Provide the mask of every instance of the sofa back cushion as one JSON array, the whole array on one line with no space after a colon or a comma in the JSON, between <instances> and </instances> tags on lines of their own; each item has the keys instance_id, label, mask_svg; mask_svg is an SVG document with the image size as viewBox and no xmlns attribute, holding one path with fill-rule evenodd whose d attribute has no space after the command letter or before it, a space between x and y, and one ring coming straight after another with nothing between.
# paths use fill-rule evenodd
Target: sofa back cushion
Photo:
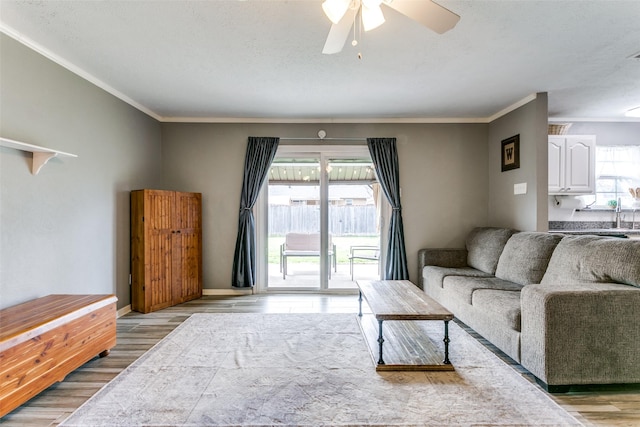
<instances>
[{"instance_id":1,"label":"sofa back cushion","mask_svg":"<svg viewBox=\"0 0 640 427\"><path fill-rule=\"evenodd\" d=\"M499 259L496 270L495 276L501 279L517 283L521 285L534 284L540 283L544 275L553 252L563 235L538 232L521 232L515 234L509 238Z\"/></svg>"},{"instance_id":2,"label":"sofa back cushion","mask_svg":"<svg viewBox=\"0 0 640 427\"><path fill-rule=\"evenodd\" d=\"M518 231L515 230L502 228L488 227L476 228L469 233L466 240L466 247L468 252L467 259L468 266L493 275L495 273L499 258L505 245L511 236Z\"/></svg>"},{"instance_id":3,"label":"sofa back cushion","mask_svg":"<svg viewBox=\"0 0 640 427\"><path fill-rule=\"evenodd\" d=\"M640 240L623 239L586 235L584 236L567 236L562 239L555 249L541 283L546 284L567 284L584 282L599 283L620 283L640 287Z\"/></svg>"}]
</instances>

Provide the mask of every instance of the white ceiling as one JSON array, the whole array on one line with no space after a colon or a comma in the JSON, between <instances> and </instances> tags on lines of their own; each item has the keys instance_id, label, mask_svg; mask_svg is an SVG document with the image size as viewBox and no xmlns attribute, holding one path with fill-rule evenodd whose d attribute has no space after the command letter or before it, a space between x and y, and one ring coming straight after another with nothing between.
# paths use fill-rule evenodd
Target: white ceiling
<instances>
[{"instance_id":1,"label":"white ceiling","mask_svg":"<svg viewBox=\"0 0 640 427\"><path fill-rule=\"evenodd\" d=\"M321 53L330 25L321 8L322 0L106 1L1 1L0 6L0 29L161 121L231 121L252 119L290 121L446 121L451 119L482 122L537 92L549 92L549 117L559 119L624 120L624 111L640 105L640 59L630 58L640 54L640 1L597 0L557 1L497 0L442 0L436 1L462 17L457 26L441 36L390 9L384 7L387 23L363 36L357 49L348 42L341 53L327 56Z\"/></svg>"}]
</instances>

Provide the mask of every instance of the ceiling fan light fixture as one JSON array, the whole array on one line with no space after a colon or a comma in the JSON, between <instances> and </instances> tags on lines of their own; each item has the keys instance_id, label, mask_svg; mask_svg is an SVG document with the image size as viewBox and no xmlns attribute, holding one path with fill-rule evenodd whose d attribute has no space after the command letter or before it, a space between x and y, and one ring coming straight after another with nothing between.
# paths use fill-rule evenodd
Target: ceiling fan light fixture
<instances>
[{"instance_id":1,"label":"ceiling fan light fixture","mask_svg":"<svg viewBox=\"0 0 640 427\"><path fill-rule=\"evenodd\" d=\"M323 10L325 14L330 20L333 24L338 24L345 14L352 0L325 0L322 5Z\"/></svg>"},{"instance_id":2,"label":"ceiling fan light fixture","mask_svg":"<svg viewBox=\"0 0 640 427\"><path fill-rule=\"evenodd\" d=\"M369 31L378 27L384 23L385 19L379 4L372 7L368 7L363 0L362 9L362 18L363 28L365 31Z\"/></svg>"},{"instance_id":3,"label":"ceiling fan light fixture","mask_svg":"<svg viewBox=\"0 0 640 427\"><path fill-rule=\"evenodd\" d=\"M361 4L368 8L373 8L378 7L382 4L382 0L361 0Z\"/></svg>"}]
</instances>

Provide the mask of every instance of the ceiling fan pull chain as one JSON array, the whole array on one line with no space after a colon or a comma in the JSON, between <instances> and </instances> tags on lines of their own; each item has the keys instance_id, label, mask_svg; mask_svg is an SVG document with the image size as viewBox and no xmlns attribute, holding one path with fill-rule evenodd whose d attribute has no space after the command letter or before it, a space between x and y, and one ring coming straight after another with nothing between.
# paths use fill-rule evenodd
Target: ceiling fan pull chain
<instances>
[{"instance_id":1,"label":"ceiling fan pull chain","mask_svg":"<svg viewBox=\"0 0 640 427\"><path fill-rule=\"evenodd\" d=\"M358 42L357 38L356 37L356 29L358 13L357 12L354 16L353 21L353 35L352 46L357 46Z\"/></svg>"}]
</instances>

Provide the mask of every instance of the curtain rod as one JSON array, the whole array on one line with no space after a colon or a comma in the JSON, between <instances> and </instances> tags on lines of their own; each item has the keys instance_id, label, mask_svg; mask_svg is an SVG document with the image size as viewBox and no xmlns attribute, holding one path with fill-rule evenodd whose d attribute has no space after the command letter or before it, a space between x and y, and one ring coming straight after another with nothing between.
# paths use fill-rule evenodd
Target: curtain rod
<instances>
[{"instance_id":1,"label":"curtain rod","mask_svg":"<svg viewBox=\"0 0 640 427\"><path fill-rule=\"evenodd\" d=\"M330 141L361 141L366 142L367 138L359 137L341 137L343 138L335 137L326 137L322 138L318 137L280 137L279 140L307 140Z\"/></svg>"}]
</instances>

